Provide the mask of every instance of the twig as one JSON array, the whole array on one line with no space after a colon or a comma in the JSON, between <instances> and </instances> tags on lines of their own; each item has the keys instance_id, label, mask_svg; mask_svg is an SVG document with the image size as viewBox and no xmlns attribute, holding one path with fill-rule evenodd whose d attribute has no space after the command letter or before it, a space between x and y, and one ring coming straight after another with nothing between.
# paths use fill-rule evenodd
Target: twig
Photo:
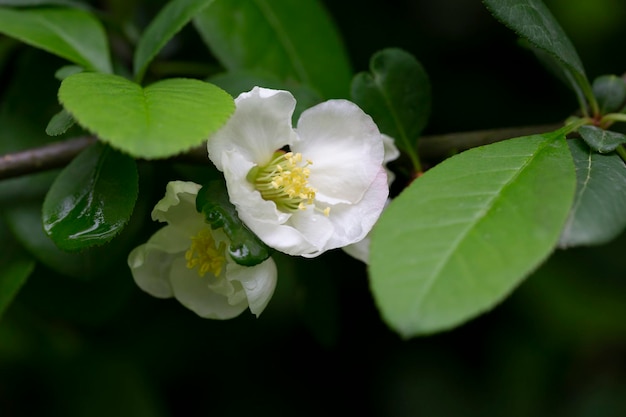
<instances>
[{"instance_id":1,"label":"twig","mask_svg":"<svg viewBox=\"0 0 626 417\"><path fill-rule=\"evenodd\" d=\"M53 169L65 166L81 151L91 144L95 143L97 139L92 136L85 136L53 143L43 146L0 156L0 179L6 179L24 175Z\"/></svg>"},{"instance_id":2,"label":"twig","mask_svg":"<svg viewBox=\"0 0 626 417\"><path fill-rule=\"evenodd\" d=\"M458 152L479 146L485 145L512 138L549 132L559 129L563 123L508 128L494 129L438 135L424 136L419 139L418 148L418 152L421 158L425 160L435 160L447 157L454 153Z\"/></svg>"},{"instance_id":3,"label":"twig","mask_svg":"<svg viewBox=\"0 0 626 417\"><path fill-rule=\"evenodd\" d=\"M53 143L40 147L3 155L0 156L0 180L11 178L65 166L79 153L88 146L96 142L96 138L92 136L84 136ZM420 137L418 147L420 158L428 160L442 159L453 153L462 151L471 148L515 137L547 132L559 129L560 124L545 125L475 131ZM202 145L192 149L184 154L170 158L170 160L188 163L207 163L207 157L206 146Z\"/></svg>"}]
</instances>

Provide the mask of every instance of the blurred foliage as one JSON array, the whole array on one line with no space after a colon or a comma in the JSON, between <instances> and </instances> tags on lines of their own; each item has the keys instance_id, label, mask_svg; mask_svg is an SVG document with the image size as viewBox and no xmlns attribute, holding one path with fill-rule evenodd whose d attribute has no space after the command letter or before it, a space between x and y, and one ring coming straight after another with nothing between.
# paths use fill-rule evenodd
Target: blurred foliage
<instances>
[{"instance_id":1,"label":"blurred foliage","mask_svg":"<svg viewBox=\"0 0 626 417\"><path fill-rule=\"evenodd\" d=\"M0 416L5 417L46 416L78 417L119 416L316 416L321 415L402 416L615 417L626 416L626 288L623 257L626 235L604 246L559 251L498 308L450 332L403 342L383 324L371 298L364 265L339 252L304 261L278 255L280 278L274 299L258 320L248 313L228 322L202 320L173 300L159 300L142 293L133 282L122 255L110 261L106 272L88 281L59 276L40 263L0 322ZM561 121L576 104L574 95L547 73L528 51L516 46L515 36L492 18L477 0L324 1L343 37L355 71L367 71L372 53L388 46L402 47L418 58L428 72L433 92L432 115L425 134ZM618 0L587 1L545 0L576 46L590 78L626 70L626 55L617 53L626 34L626 5ZM145 26L165 2L161 1L104 0L90 3ZM166 57L204 59L208 67L215 64L192 28L186 28L166 47ZM0 37L0 90L4 96L16 71L15 62L26 48ZM151 174L154 181L139 198L139 215L143 217L169 177L166 169ZM193 169L180 168L192 180L204 182ZM2 209L11 207L12 201L1 201Z\"/></svg>"}]
</instances>

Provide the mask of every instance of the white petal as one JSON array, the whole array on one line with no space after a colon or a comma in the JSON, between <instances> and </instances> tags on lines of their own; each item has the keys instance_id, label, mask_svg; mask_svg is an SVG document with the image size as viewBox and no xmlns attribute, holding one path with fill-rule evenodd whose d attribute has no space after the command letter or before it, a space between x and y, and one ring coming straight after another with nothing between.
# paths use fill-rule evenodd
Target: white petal
<instances>
[{"instance_id":1,"label":"white petal","mask_svg":"<svg viewBox=\"0 0 626 417\"><path fill-rule=\"evenodd\" d=\"M396 160L400 155L400 150L396 147L394 139L388 135L382 134L382 136L384 147L384 158L383 162L387 173L387 182L390 187L395 179L395 174L391 170L387 169L387 163Z\"/></svg>"},{"instance_id":2,"label":"white petal","mask_svg":"<svg viewBox=\"0 0 626 417\"><path fill-rule=\"evenodd\" d=\"M196 196L201 186L192 182L176 181L172 181L167 184L165 196L158 202L152 212L152 219L167 223L186 231L192 235L196 233L204 224L204 220L203 215L197 212L195 206Z\"/></svg>"},{"instance_id":3,"label":"white petal","mask_svg":"<svg viewBox=\"0 0 626 417\"><path fill-rule=\"evenodd\" d=\"M186 267L186 262L184 258L177 258L172 264L170 276L170 280L174 294L177 300L187 308L204 318L217 319L228 319L236 317L244 311L247 307L247 303L245 299L241 302L235 305L229 304L227 297L212 291L209 287L211 278L216 279L208 272L204 277L200 277L195 269L190 269Z\"/></svg>"},{"instance_id":4,"label":"white petal","mask_svg":"<svg viewBox=\"0 0 626 417\"><path fill-rule=\"evenodd\" d=\"M172 297L173 293L169 281L169 273L171 262L181 254L169 254L165 252L154 250L150 250L147 244L139 246L132 250L128 257L127 261L134 279L136 283L142 290L155 297L162 298L167 298Z\"/></svg>"},{"instance_id":5,"label":"white petal","mask_svg":"<svg viewBox=\"0 0 626 417\"><path fill-rule=\"evenodd\" d=\"M268 258L267 260L253 267L247 267L232 263L227 264L226 276L229 281L239 281L245 291L250 310L254 314L258 317L268 304L275 290L277 279L277 268L272 258Z\"/></svg>"},{"instance_id":6,"label":"white petal","mask_svg":"<svg viewBox=\"0 0 626 417\"><path fill-rule=\"evenodd\" d=\"M384 156L383 163L387 163L397 159L400 155L400 151L395 144L395 140L391 137L385 134L382 134L382 137L384 149Z\"/></svg>"},{"instance_id":7,"label":"white petal","mask_svg":"<svg viewBox=\"0 0 626 417\"><path fill-rule=\"evenodd\" d=\"M370 239L368 234L365 238L358 242L345 246L342 248L347 254L360 261L367 264L369 259L369 248L371 239Z\"/></svg>"},{"instance_id":8,"label":"white petal","mask_svg":"<svg viewBox=\"0 0 626 417\"><path fill-rule=\"evenodd\" d=\"M369 232L378 219L385 206L389 191L387 184L387 177L384 169L380 166L378 174L361 201L356 204L339 204L332 207L328 218L334 224L334 233L327 244L326 249L332 249L342 247L362 240Z\"/></svg>"},{"instance_id":9,"label":"white petal","mask_svg":"<svg viewBox=\"0 0 626 417\"><path fill-rule=\"evenodd\" d=\"M371 230L363 239L355 243L345 246L342 248L346 253L355 258L367 264L368 264L369 260L370 247L371 237ZM391 201L392 200L388 198L385 203L384 209L388 206Z\"/></svg>"},{"instance_id":10,"label":"white petal","mask_svg":"<svg viewBox=\"0 0 626 417\"><path fill-rule=\"evenodd\" d=\"M209 157L218 169L222 171L225 169L222 157L227 151L237 151L247 160L252 162L256 165L263 165L269 162L274 152L286 145L290 145L296 138L291 121L296 102L293 96L287 91L267 89L256 87L249 92L243 93L235 100L236 110L226 124L217 132L208 138L207 145Z\"/></svg>"},{"instance_id":11,"label":"white petal","mask_svg":"<svg viewBox=\"0 0 626 417\"><path fill-rule=\"evenodd\" d=\"M302 153L304 159L310 159L313 163L310 167L310 183L317 191L316 196L318 200L333 204L341 202L358 202L374 179L383 163L384 149L382 136L373 120L356 105L346 100L329 100L303 112L298 122L297 132L299 137L297 142L292 145L291 150Z\"/></svg>"},{"instance_id":12,"label":"white petal","mask_svg":"<svg viewBox=\"0 0 626 417\"><path fill-rule=\"evenodd\" d=\"M315 257L326 251L328 247L328 243L335 232L333 223L323 214L317 211L313 207L309 207L305 210L296 212L292 217L288 223L298 230L310 245L310 250L301 250L298 254L308 257Z\"/></svg>"}]
</instances>

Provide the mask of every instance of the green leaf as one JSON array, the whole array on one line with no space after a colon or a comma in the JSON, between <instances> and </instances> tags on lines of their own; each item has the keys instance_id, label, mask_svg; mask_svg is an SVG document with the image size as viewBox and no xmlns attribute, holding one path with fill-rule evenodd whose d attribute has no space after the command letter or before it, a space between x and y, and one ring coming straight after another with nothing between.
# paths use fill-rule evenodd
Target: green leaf
<instances>
[{"instance_id":1,"label":"green leaf","mask_svg":"<svg viewBox=\"0 0 626 417\"><path fill-rule=\"evenodd\" d=\"M55 70L55 78L59 80L60 81L62 81L69 76L80 72L84 71L84 68L74 65L65 65L57 70L56 72Z\"/></svg>"},{"instance_id":2,"label":"green leaf","mask_svg":"<svg viewBox=\"0 0 626 417\"><path fill-rule=\"evenodd\" d=\"M234 101L230 95L214 85L194 79L167 79L143 88L139 85L119 76L94 73L79 73L68 77L63 81L59 90L59 98L64 107L71 113L78 123L95 134L102 140L134 157L150 159L167 157L180 153L200 144L211 134L223 125L234 110Z\"/></svg>"},{"instance_id":3,"label":"green leaf","mask_svg":"<svg viewBox=\"0 0 626 417\"><path fill-rule=\"evenodd\" d=\"M563 248L582 245L597 245L607 243L619 235L626 227L626 166L620 157L616 154L602 155L592 151L582 140L568 140L576 169L577 187L574 203L559 242L559 246Z\"/></svg>"},{"instance_id":4,"label":"green leaf","mask_svg":"<svg viewBox=\"0 0 626 417\"><path fill-rule=\"evenodd\" d=\"M584 141L594 150L601 153L608 153L614 151L617 147L626 142L626 135L616 132L605 130L595 126L587 125L579 127L578 132Z\"/></svg>"},{"instance_id":5,"label":"green leaf","mask_svg":"<svg viewBox=\"0 0 626 417\"><path fill-rule=\"evenodd\" d=\"M571 157L562 131L550 133L513 139L469 150L448 159L425 173L393 200L379 220L372 233L370 266L371 286L376 302L385 321L405 338L450 329L493 307L504 298L551 253L556 244L572 203L576 180Z\"/></svg>"},{"instance_id":6,"label":"green leaf","mask_svg":"<svg viewBox=\"0 0 626 417\"><path fill-rule=\"evenodd\" d=\"M138 217L122 232L124 236L120 236L108 245L71 253L60 250L45 233L42 222L42 207L44 198L59 173L58 169L45 172L0 181L0 213L15 239L39 262L64 275L81 280L89 280L101 275L109 275L111 263L125 262L129 251L137 244L129 233L141 226L140 222L148 220L152 204L149 198L140 199L135 208ZM41 77L45 73L52 74L59 65L59 60L54 56L32 48L27 48L17 54L13 63L14 75L4 94L0 107L0 153L14 152L48 144L51 140L44 130L50 118L58 108L59 104L55 96L58 89L58 82L52 77Z\"/></svg>"},{"instance_id":7,"label":"green leaf","mask_svg":"<svg viewBox=\"0 0 626 417\"><path fill-rule=\"evenodd\" d=\"M242 223L237 214L235 207L230 203L229 198L224 182L219 180L210 182L202 187L198 193L196 200L196 208L198 212L203 213L207 222L211 225L212 229L222 228L231 242L228 250L229 254L236 263L246 266L254 266L266 260L271 254L270 249L252 232Z\"/></svg>"},{"instance_id":8,"label":"green leaf","mask_svg":"<svg viewBox=\"0 0 626 417\"><path fill-rule=\"evenodd\" d=\"M64 109L52 117L45 130L49 136L56 136L64 134L68 130L75 124L75 121L69 112Z\"/></svg>"},{"instance_id":9,"label":"green leaf","mask_svg":"<svg viewBox=\"0 0 626 417\"><path fill-rule=\"evenodd\" d=\"M152 21L146 29L139 40L133 59L133 64L135 75L135 80L139 82L142 78L150 62L167 43L172 38L197 14L215 0L172 0L166 5Z\"/></svg>"},{"instance_id":10,"label":"green leaf","mask_svg":"<svg viewBox=\"0 0 626 417\"><path fill-rule=\"evenodd\" d=\"M421 64L410 54L402 50L394 48L389 48L378 52L371 57L370 64L370 73L364 72L357 74L353 79L351 89L352 100L374 119L382 133L386 134L394 138L397 146L405 152L414 152L417 140L426 125L430 114L431 100L430 86L427 74Z\"/></svg>"},{"instance_id":11,"label":"green leaf","mask_svg":"<svg viewBox=\"0 0 626 417\"><path fill-rule=\"evenodd\" d=\"M6 227L4 223L0 221L0 240L2 241L3 249L0 253L0 317L1 317L15 297L33 270L35 263L31 256L17 243Z\"/></svg>"},{"instance_id":12,"label":"green leaf","mask_svg":"<svg viewBox=\"0 0 626 417\"><path fill-rule=\"evenodd\" d=\"M603 75L594 79L592 86L593 92L599 104L601 114L604 114L619 111L623 106L626 99L626 82L620 77L613 75Z\"/></svg>"},{"instance_id":13,"label":"green leaf","mask_svg":"<svg viewBox=\"0 0 626 417\"><path fill-rule=\"evenodd\" d=\"M483 0L483 2L494 17L535 46L555 58L563 67L564 75L573 85L574 91L581 91L595 110L596 105L589 82L586 77L582 63L573 45L559 24L541 0Z\"/></svg>"},{"instance_id":14,"label":"green leaf","mask_svg":"<svg viewBox=\"0 0 626 417\"><path fill-rule=\"evenodd\" d=\"M326 12L317 0L217 0L194 19L194 23L200 34L213 53L228 70L253 70L269 72L283 81L295 80L313 87L325 98L347 97L351 74L350 64L339 34Z\"/></svg>"},{"instance_id":15,"label":"green leaf","mask_svg":"<svg viewBox=\"0 0 626 417\"><path fill-rule=\"evenodd\" d=\"M30 9L17 9L0 8L0 32L6 35L69 60L85 68L106 73L112 72L107 39L103 28L99 21L86 11L75 9L52 8Z\"/></svg>"},{"instance_id":16,"label":"green leaf","mask_svg":"<svg viewBox=\"0 0 626 417\"><path fill-rule=\"evenodd\" d=\"M80 153L58 176L47 194L43 204L43 225L46 232L59 248L68 251L73 251L106 243L121 231L131 216L138 193L138 179L135 161L131 158L112 149L104 144L96 143Z\"/></svg>"}]
</instances>

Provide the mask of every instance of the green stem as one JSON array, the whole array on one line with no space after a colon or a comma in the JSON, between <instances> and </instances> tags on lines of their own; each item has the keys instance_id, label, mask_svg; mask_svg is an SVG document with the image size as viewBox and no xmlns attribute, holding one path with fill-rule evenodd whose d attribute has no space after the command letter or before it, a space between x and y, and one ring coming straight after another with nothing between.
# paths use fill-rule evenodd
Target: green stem
<instances>
[{"instance_id":1,"label":"green stem","mask_svg":"<svg viewBox=\"0 0 626 417\"><path fill-rule=\"evenodd\" d=\"M412 148L409 148L407 153L412 163L413 167L415 173L422 173L422 166L418 156L417 151Z\"/></svg>"},{"instance_id":2,"label":"green stem","mask_svg":"<svg viewBox=\"0 0 626 417\"><path fill-rule=\"evenodd\" d=\"M580 127L584 125L590 124L593 120L588 117L582 117L584 118L579 118L569 123L565 126L563 128L565 135L577 130Z\"/></svg>"},{"instance_id":3,"label":"green stem","mask_svg":"<svg viewBox=\"0 0 626 417\"><path fill-rule=\"evenodd\" d=\"M593 93L592 88L584 74L580 74L574 70L570 75L574 80L575 85L579 86L581 91L589 106L591 110L591 114L594 118L600 115L600 111L598 103ZM581 104L581 98L579 98L579 104L584 116L589 117L584 100Z\"/></svg>"},{"instance_id":4,"label":"green stem","mask_svg":"<svg viewBox=\"0 0 626 417\"><path fill-rule=\"evenodd\" d=\"M611 113L606 115L601 119L600 124L604 124L606 122L626 122L626 114L618 113Z\"/></svg>"}]
</instances>

